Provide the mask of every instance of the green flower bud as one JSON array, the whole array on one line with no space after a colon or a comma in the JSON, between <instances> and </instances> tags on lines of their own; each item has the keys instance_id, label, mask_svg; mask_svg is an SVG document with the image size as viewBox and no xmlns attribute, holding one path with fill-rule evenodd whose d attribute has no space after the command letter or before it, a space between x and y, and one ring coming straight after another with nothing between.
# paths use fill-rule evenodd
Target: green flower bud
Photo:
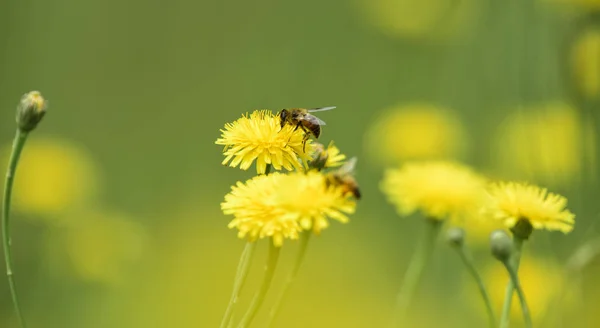
<instances>
[{"instance_id":1,"label":"green flower bud","mask_svg":"<svg viewBox=\"0 0 600 328\"><path fill-rule=\"evenodd\" d=\"M490 238L490 247L492 255L501 262L505 262L509 260L513 252L513 242L511 238L505 231L501 230L496 230L491 233Z\"/></svg>"},{"instance_id":2,"label":"green flower bud","mask_svg":"<svg viewBox=\"0 0 600 328\"><path fill-rule=\"evenodd\" d=\"M36 128L37 124L41 121L45 114L47 109L47 102L38 91L32 91L24 95L23 95L17 109L16 121L20 130L24 132L29 132Z\"/></svg>"},{"instance_id":3,"label":"green flower bud","mask_svg":"<svg viewBox=\"0 0 600 328\"><path fill-rule=\"evenodd\" d=\"M465 236L465 232L464 229L458 227L454 227L449 229L446 233L446 240L450 246L457 247L462 247L464 243Z\"/></svg>"}]
</instances>

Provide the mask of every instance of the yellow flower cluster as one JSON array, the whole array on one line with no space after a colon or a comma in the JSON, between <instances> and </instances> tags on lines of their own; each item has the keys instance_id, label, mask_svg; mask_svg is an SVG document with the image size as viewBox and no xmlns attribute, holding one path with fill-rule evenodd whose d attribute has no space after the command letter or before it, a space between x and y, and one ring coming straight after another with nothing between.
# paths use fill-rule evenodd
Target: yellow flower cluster
<instances>
[{"instance_id":1,"label":"yellow flower cluster","mask_svg":"<svg viewBox=\"0 0 600 328\"><path fill-rule=\"evenodd\" d=\"M444 162L415 162L406 164L401 168L387 171L381 185L383 192L387 195L390 202L394 204L401 215L408 215L419 210L426 218L441 220L469 219L476 218L480 220L494 219L508 228L513 228L521 221L527 221L534 229L557 230L566 233L573 229L575 215L566 209L567 201L565 197L549 192L545 189L533 185L510 182L487 183L485 179L466 167L454 163Z\"/></svg>"},{"instance_id":2,"label":"yellow flower cluster","mask_svg":"<svg viewBox=\"0 0 600 328\"><path fill-rule=\"evenodd\" d=\"M341 166L345 163L346 157L332 142L326 149L323 145L308 140L304 151L305 132L288 124L281 125L280 117L267 110L258 110L231 123L226 124L221 137L215 143L225 146L223 163L246 170L256 161L257 171L259 175L245 182L238 182L225 197L221 207L224 214L235 216L228 226L239 230L238 236L253 241L264 238L271 238L275 246L282 246L284 239L297 239L301 230L308 230L318 234L329 225L329 218L344 223L348 221L347 215L355 212L356 200L353 193L340 180L330 179L333 168ZM268 164L276 170L297 170L286 174L277 172L265 175ZM302 166L305 162L312 169L308 170Z\"/></svg>"}]
</instances>

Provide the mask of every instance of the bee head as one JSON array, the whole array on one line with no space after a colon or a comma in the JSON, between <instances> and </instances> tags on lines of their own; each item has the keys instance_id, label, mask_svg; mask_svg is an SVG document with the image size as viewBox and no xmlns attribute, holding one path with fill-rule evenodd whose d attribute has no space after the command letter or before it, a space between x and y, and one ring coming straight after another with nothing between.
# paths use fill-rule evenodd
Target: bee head
<instances>
[{"instance_id":1,"label":"bee head","mask_svg":"<svg viewBox=\"0 0 600 328\"><path fill-rule=\"evenodd\" d=\"M280 121L280 125L282 129L286 123L287 119L288 121L289 114L288 110L284 109L282 109L279 113Z\"/></svg>"}]
</instances>

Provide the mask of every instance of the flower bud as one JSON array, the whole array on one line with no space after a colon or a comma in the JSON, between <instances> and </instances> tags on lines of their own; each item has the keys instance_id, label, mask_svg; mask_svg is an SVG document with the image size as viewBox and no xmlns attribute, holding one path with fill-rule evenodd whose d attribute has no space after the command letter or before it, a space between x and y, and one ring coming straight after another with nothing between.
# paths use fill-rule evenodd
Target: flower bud
<instances>
[{"instance_id":1,"label":"flower bud","mask_svg":"<svg viewBox=\"0 0 600 328\"><path fill-rule=\"evenodd\" d=\"M490 238L490 246L492 255L497 259L502 262L508 261L513 251L513 242L511 238L505 231L501 230L496 230L491 233Z\"/></svg>"},{"instance_id":2,"label":"flower bud","mask_svg":"<svg viewBox=\"0 0 600 328\"><path fill-rule=\"evenodd\" d=\"M38 91L31 91L21 97L21 101L17 107L16 121L19 129L24 132L29 132L36 128L37 125L45 115L47 108L47 102Z\"/></svg>"},{"instance_id":3,"label":"flower bud","mask_svg":"<svg viewBox=\"0 0 600 328\"><path fill-rule=\"evenodd\" d=\"M329 155L328 150L322 144L314 142L313 145L312 159L309 163L309 167L312 169L322 170L326 165Z\"/></svg>"},{"instance_id":4,"label":"flower bud","mask_svg":"<svg viewBox=\"0 0 600 328\"><path fill-rule=\"evenodd\" d=\"M465 235L464 229L457 227L453 227L448 230L446 234L446 240L450 246L457 247L462 247L464 243Z\"/></svg>"}]
</instances>

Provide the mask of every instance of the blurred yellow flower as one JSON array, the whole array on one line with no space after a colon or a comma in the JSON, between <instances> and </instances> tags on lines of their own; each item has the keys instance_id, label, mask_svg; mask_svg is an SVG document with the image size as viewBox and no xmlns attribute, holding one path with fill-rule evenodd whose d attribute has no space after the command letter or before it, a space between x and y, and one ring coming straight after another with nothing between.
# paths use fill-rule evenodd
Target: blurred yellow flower
<instances>
[{"instance_id":1,"label":"blurred yellow flower","mask_svg":"<svg viewBox=\"0 0 600 328\"><path fill-rule=\"evenodd\" d=\"M327 218L332 218L344 223L348 221L346 214L352 214L355 209L355 201L339 187L327 185L324 175L314 171L306 173L274 174L258 176L244 183L238 182L226 196L221 208L225 214L232 214L235 218L229 223L229 228L238 228L240 238L247 238L251 241L261 238L272 237L275 246L282 246L284 238L297 239L301 229L310 230L317 234L329 225Z\"/></svg>"},{"instance_id":2,"label":"blurred yellow flower","mask_svg":"<svg viewBox=\"0 0 600 328\"><path fill-rule=\"evenodd\" d=\"M365 16L367 22L377 27L384 33L394 37L398 37L437 40L441 40L459 35L471 27L480 11L480 2L473 0L457 1L447 0L359 0L359 9L361 14Z\"/></svg>"},{"instance_id":3,"label":"blurred yellow flower","mask_svg":"<svg viewBox=\"0 0 600 328\"><path fill-rule=\"evenodd\" d=\"M600 0L541 0L542 2L546 2L554 4L573 5L581 6L582 7L587 9L591 9L600 7ZM570 14L572 12L568 10L565 10L564 13L566 13Z\"/></svg>"},{"instance_id":4,"label":"blurred yellow flower","mask_svg":"<svg viewBox=\"0 0 600 328\"><path fill-rule=\"evenodd\" d=\"M16 176L13 197L14 210L23 213L32 214L41 218L55 217L59 214L84 206L96 195L98 187L97 169L87 152L66 140L36 137L28 142L23 152ZM7 156L3 163L7 162Z\"/></svg>"},{"instance_id":5,"label":"blurred yellow flower","mask_svg":"<svg viewBox=\"0 0 600 328\"><path fill-rule=\"evenodd\" d=\"M331 142L326 149L322 144L318 143L313 143L313 148L312 159L309 163L309 167L318 169L329 168L337 167L342 165L346 159L346 155L341 153L341 151L335 146L333 142Z\"/></svg>"},{"instance_id":6,"label":"blurred yellow flower","mask_svg":"<svg viewBox=\"0 0 600 328\"><path fill-rule=\"evenodd\" d=\"M288 123L281 129L279 117L267 110L258 110L249 115L245 115L232 123L227 123L221 131L221 138L217 139L216 144L225 146L224 151L225 158L221 164L233 167L239 166L242 170L247 170L256 159L257 174L265 173L267 164L272 164L275 169L280 170L284 168L291 172L294 168L301 169L302 165L299 159L310 160L309 155L312 151L311 139L306 142L306 153L303 145L304 133L301 129L296 129Z\"/></svg>"},{"instance_id":7,"label":"blurred yellow flower","mask_svg":"<svg viewBox=\"0 0 600 328\"><path fill-rule=\"evenodd\" d=\"M583 33L576 42L572 50L571 57L575 81L582 95L588 98L596 99L600 99L600 29L590 29ZM600 5L600 0L596 3Z\"/></svg>"},{"instance_id":8,"label":"blurred yellow flower","mask_svg":"<svg viewBox=\"0 0 600 328\"><path fill-rule=\"evenodd\" d=\"M71 213L76 218L69 221L68 225L52 228L48 233L46 249L53 249L57 253L66 254L68 267L73 270L75 275L85 281L104 283L117 283L122 279L128 268L132 268L134 263L141 258L146 242L146 233L143 227L124 214L104 211L93 212ZM51 258L50 262L57 270L64 269L64 263ZM56 245L61 245L65 248L56 250ZM55 257L60 257L56 254L51 254Z\"/></svg>"},{"instance_id":9,"label":"blurred yellow flower","mask_svg":"<svg viewBox=\"0 0 600 328\"><path fill-rule=\"evenodd\" d=\"M502 182L492 184L488 188L490 199L486 206L486 211L491 217L504 223L506 227L513 228L520 220L526 220L536 229L556 230L566 233L571 231L575 222L575 215L566 209L567 199L560 195L549 192L544 188L528 184L511 182Z\"/></svg>"},{"instance_id":10,"label":"blurred yellow flower","mask_svg":"<svg viewBox=\"0 0 600 328\"><path fill-rule=\"evenodd\" d=\"M555 301L555 297L566 296L565 299L560 300L561 308L563 308L569 304L574 302L573 293L567 293L567 295L560 295L563 284L568 283L563 275L561 269L556 263L536 257L527 257L522 259L519 271L519 278L530 309L531 315L534 323L541 324L541 320L549 309L551 310L550 305ZM496 309L500 309L503 303L506 286L509 279L505 269L498 263L494 262L490 262L491 265L486 268L483 275L489 290L491 301ZM523 317L520 310L519 300L514 292L511 311L511 321L516 322L522 322ZM471 303L475 306L480 306L480 299L474 299ZM465 280L465 284L472 284L472 281Z\"/></svg>"},{"instance_id":11,"label":"blurred yellow flower","mask_svg":"<svg viewBox=\"0 0 600 328\"><path fill-rule=\"evenodd\" d=\"M412 162L403 165L400 169L390 169L386 171L381 186L389 201L394 204L401 215L408 215L419 210L425 217L442 220L448 218L459 222L466 218L477 216L484 197L485 179L474 172L469 168L452 162Z\"/></svg>"},{"instance_id":12,"label":"blurred yellow flower","mask_svg":"<svg viewBox=\"0 0 600 328\"><path fill-rule=\"evenodd\" d=\"M589 124L584 124L574 108L564 103L556 102L523 108L508 117L503 125L498 129L491 153L494 165L498 173L513 179L538 181L551 186L563 186L568 184L579 177L585 162L593 162L595 157L595 146L593 125Z\"/></svg>"},{"instance_id":13,"label":"blurred yellow flower","mask_svg":"<svg viewBox=\"0 0 600 328\"><path fill-rule=\"evenodd\" d=\"M395 165L399 162L407 160L436 159L454 159L460 156L467 142L464 136L463 126L454 113L431 104L415 103L391 108L385 111L368 130L365 140L365 146L370 158L382 163Z\"/></svg>"}]
</instances>

